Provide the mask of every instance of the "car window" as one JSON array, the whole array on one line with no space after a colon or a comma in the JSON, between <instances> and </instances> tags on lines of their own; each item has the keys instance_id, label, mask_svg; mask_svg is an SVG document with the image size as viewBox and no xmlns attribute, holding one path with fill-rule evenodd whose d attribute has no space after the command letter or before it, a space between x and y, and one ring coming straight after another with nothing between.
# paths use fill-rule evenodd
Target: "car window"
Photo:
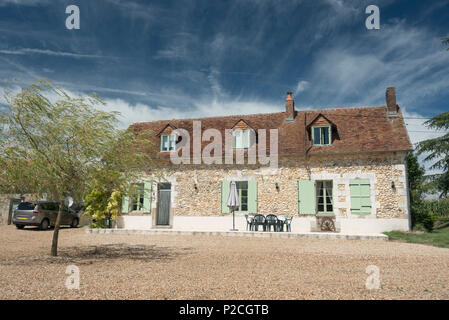
<instances>
[{"instance_id":1,"label":"car window","mask_svg":"<svg viewBox=\"0 0 449 320\"><path fill-rule=\"evenodd\" d=\"M35 204L34 203L26 202L22 202L18 205L17 210L34 210L35 206Z\"/></svg>"}]
</instances>

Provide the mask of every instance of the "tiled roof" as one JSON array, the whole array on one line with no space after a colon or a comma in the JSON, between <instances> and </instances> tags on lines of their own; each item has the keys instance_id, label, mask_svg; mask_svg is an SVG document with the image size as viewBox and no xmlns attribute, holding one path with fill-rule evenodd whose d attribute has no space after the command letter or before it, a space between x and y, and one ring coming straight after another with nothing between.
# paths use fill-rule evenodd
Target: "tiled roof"
<instances>
[{"instance_id":1,"label":"tiled roof","mask_svg":"<svg viewBox=\"0 0 449 320\"><path fill-rule=\"evenodd\" d=\"M224 154L224 129L230 129L242 119L254 130L267 129L267 147L269 151L269 129L278 129L279 144L278 149L279 155L299 155L303 154L346 153L392 151L407 151L413 149L400 111L394 116L388 116L385 106L372 107L344 108L297 111L293 121L286 121L287 112L202 118L192 119L184 119L162 120L147 122L136 122L129 127L136 132L143 130L151 130L156 146L160 146L160 137L156 135L169 124L174 127L187 130L193 138L193 121L197 120L201 121L202 131L211 128L219 130L222 134ZM312 146L310 125L320 114L333 124L332 129L332 144L328 146ZM169 153L158 152L156 158L169 158ZM211 142L207 141L202 143L202 148Z\"/></svg>"}]
</instances>

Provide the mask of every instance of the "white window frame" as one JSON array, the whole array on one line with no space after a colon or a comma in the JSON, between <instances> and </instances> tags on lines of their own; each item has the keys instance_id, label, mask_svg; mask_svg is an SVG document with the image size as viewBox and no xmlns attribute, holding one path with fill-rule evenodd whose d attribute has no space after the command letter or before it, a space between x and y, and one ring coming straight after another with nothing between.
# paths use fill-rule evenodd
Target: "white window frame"
<instances>
[{"instance_id":1,"label":"white window frame","mask_svg":"<svg viewBox=\"0 0 449 320\"><path fill-rule=\"evenodd\" d=\"M332 143L332 137L331 126L325 125L321 126L312 126L312 142L314 146L330 146ZM324 144L322 140L323 140L321 136L322 134L322 128L328 128L328 139L329 143L328 144ZM315 134L315 129L318 128L320 129L320 143L316 143Z\"/></svg>"},{"instance_id":2,"label":"white window frame","mask_svg":"<svg viewBox=\"0 0 449 320\"><path fill-rule=\"evenodd\" d=\"M238 130L233 130L233 148L236 149L249 149L250 141L250 129L236 129ZM246 136L246 145L245 142L245 134Z\"/></svg>"},{"instance_id":3,"label":"white window frame","mask_svg":"<svg viewBox=\"0 0 449 320\"><path fill-rule=\"evenodd\" d=\"M173 134L162 134L161 137L161 144L160 151L163 152L172 152L176 150L176 145L177 135ZM164 137L167 137L167 145L168 145L166 149L164 147Z\"/></svg>"}]
</instances>

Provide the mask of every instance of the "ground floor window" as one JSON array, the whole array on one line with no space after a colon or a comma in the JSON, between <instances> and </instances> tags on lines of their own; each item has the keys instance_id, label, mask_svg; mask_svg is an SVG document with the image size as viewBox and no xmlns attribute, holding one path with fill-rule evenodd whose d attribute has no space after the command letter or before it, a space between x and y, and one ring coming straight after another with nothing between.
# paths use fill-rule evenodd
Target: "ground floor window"
<instances>
[{"instance_id":1,"label":"ground floor window","mask_svg":"<svg viewBox=\"0 0 449 320\"><path fill-rule=\"evenodd\" d=\"M237 182L236 182L238 194L239 194L239 198L240 206L238 210L235 211L243 212L247 212L248 210L248 182L246 181L239 181Z\"/></svg>"},{"instance_id":2,"label":"ground floor window","mask_svg":"<svg viewBox=\"0 0 449 320\"><path fill-rule=\"evenodd\" d=\"M132 196L132 203L131 210L134 211L143 211L144 205L144 198L145 192L144 185L143 183L141 184L135 184L133 185Z\"/></svg>"},{"instance_id":3,"label":"ground floor window","mask_svg":"<svg viewBox=\"0 0 449 320\"><path fill-rule=\"evenodd\" d=\"M257 196L258 192L256 180L249 180L245 181L235 181L236 183L237 191L240 204L239 208L235 210L237 212L254 214L258 212L258 203ZM221 184L221 213L231 213L231 210L227 206L227 201L229 196L231 180L224 180Z\"/></svg>"},{"instance_id":4,"label":"ground floor window","mask_svg":"<svg viewBox=\"0 0 449 320\"><path fill-rule=\"evenodd\" d=\"M332 188L333 188L332 181L316 181L316 186L317 208L317 212L320 213L333 213L333 209Z\"/></svg>"}]
</instances>

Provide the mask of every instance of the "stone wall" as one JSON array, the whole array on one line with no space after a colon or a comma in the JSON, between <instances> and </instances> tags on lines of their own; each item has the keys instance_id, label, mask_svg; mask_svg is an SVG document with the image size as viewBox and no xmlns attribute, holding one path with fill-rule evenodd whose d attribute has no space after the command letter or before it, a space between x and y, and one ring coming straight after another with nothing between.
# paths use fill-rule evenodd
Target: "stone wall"
<instances>
[{"instance_id":1,"label":"stone wall","mask_svg":"<svg viewBox=\"0 0 449 320\"><path fill-rule=\"evenodd\" d=\"M333 180L334 213L340 218L391 218L408 219L408 210L406 184L406 175L404 162L405 152L399 152L384 153L371 153L311 156L307 160L303 157L280 157L278 169L263 167L256 165L175 165L168 163L162 164L166 171L165 180L172 183L172 207L175 216L213 216L228 215L221 213L221 181L226 180L258 180L258 212L265 214L269 213L298 216L298 202L297 181L310 179L315 180ZM350 202L349 181L356 178L370 179L372 209L371 214L362 216L351 214L350 209ZM157 206L156 187L153 191L152 212L156 211ZM391 188L393 180L396 188ZM279 192L275 186L277 182L279 186ZM151 179L149 175L142 179ZM194 190L194 183L198 189Z\"/></svg>"},{"instance_id":2,"label":"stone wall","mask_svg":"<svg viewBox=\"0 0 449 320\"><path fill-rule=\"evenodd\" d=\"M0 195L0 225L3 224L7 224L8 220L9 211L10 205L10 196L8 195Z\"/></svg>"},{"instance_id":3,"label":"stone wall","mask_svg":"<svg viewBox=\"0 0 449 320\"><path fill-rule=\"evenodd\" d=\"M13 199L21 199L25 201L31 200L36 198L35 196L27 194L28 195L10 194L0 194L0 225L9 223L8 222L8 218L10 209L11 201Z\"/></svg>"}]
</instances>

